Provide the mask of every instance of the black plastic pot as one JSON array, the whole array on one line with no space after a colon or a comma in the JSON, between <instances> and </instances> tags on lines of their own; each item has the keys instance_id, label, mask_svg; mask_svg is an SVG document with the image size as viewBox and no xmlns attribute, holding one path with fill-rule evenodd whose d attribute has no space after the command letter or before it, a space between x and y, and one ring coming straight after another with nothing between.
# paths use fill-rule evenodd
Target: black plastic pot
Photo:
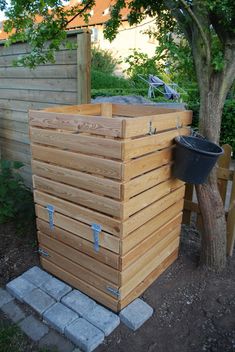
<instances>
[{"instance_id":1,"label":"black plastic pot","mask_svg":"<svg viewBox=\"0 0 235 352\"><path fill-rule=\"evenodd\" d=\"M190 136L179 136L175 138L176 145L175 150L174 160L173 175L178 178L188 183L196 184L200 184L205 182L209 174L216 162L219 156L224 153L223 149L219 146L207 140L201 138Z\"/></svg>"}]
</instances>

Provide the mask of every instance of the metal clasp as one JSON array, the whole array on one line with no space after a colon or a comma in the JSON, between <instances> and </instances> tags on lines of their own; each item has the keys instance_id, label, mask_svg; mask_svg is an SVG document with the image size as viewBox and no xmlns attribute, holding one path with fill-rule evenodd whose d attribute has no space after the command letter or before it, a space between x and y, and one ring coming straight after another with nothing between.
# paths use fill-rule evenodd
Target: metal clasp
<instances>
[{"instance_id":1,"label":"metal clasp","mask_svg":"<svg viewBox=\"0 0 235 352\"><path fill-rule=\"evenodd\" d=\"M51 229L54 229L54 206L52 205L47 205L46 209L47 209L49 217L49 224Z\"/></svg>"},{"instance_id":2,"label":"metal clasp","mask_svg":"<svg viewBox=\"0 0 235 352\"><path fill-rule=\"evenodd\" d=\"M157 130L157 129L152 127L152 121L149 121L149 127L148 125L149 129L149 130L148 134L151 135L156 134Z\"/></svg>"},{"instance_id":3,"label":"metal clasp","mask_svg":"<svg viewBox=\"0 0 235 352\"><path fill-rule=\"evenodd\" d=\"M97 253L99 250L99 237L100 233L102 230L102 226L98 224L94 223L91 226L91 227L93 231L94 245L94 249Z\"/></svg>"}]
</instances>

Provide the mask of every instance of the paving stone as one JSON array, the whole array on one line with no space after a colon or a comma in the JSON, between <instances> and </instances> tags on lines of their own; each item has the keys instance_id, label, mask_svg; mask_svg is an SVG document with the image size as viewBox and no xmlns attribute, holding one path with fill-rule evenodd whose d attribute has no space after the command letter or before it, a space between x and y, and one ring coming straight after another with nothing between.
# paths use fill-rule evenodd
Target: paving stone
<instances>
[{"instance_id":1,"label":"paving stone","mask_svg":"<svg viewBox=\"0 0 235 352\"><path fill-rule=\"evenodd\" d=\"M38 267L36 266L34 266L23 274L22 277L32 283L36 286L39 287L46 282L52 278L52 276Z\"/></svg>"},{"instance_id":2,"label":"paving stone","mask_svg":"<svg viewBox=\"0 0 235 352\"><path fill-rule=\"evenodd\" d=\"M95 301L89 298L89 297L77 290L74 290L62 298L61 302L65 305L73 310L77 313L82 317L86 317L95 307L96 305Z\"/></svg>"},{"instance_id":3,"label":"paving stone","mask_svg":"<svg viewBox=\"0 0 235 352\"><path fill-rule=\"evenodd\" d=\"M82 352L79 348L75 348L72 352Z\"/></svg>"},{"instance_id":4,"label":"paving stone","mask_svg":"<svg viewBox=\"0 0 235 352\"><path fill-rule=\"evenodd\" d=\"M54 305L46 311L43 315L44 320L50 324L53 327L60 332L63 333L66 326L76 320L79 316L73 311L62 304L61 303L57 303Z\"/></svg>"},{"instance_id":5,"label":"paving stone","mask_svg":"<svg viewBox=\"0 0 235 352\"><path fill-rule=\"evenodd\" d=\"M1 288L0 289L0 308L11 301L14 300L14 296L13 298L12 295L11 295L5 290Z\"/></svg>"},{"instance_id":6,"label":"paving stone","mask_svg":"<svg viewBox=\"0 0 235 352\"><path fill-rule=\"evenodd\" d=\"M25 295L32 291L36 288L36 286L21 276L17 278L8 283L6 286L7 291L15 297L22 302Z\"/></svg>"},{"instance_id":7,"label":"paving stone","mask_svg":"<svg viewBox=\"0 0 235 352\"><path fill-rule=\"evenodd\" d=\"M65 328L65 335L80 348L85 352L90 352L92 351L101 344L104 340L104 333L86 320L82 318L79 319Z\"/></svg>"},{"instance_id":8,"label":"paving stone","mask_svg":"<svg viewBox=\"0 0 235 352\"><path fill-rule=\"evenodd\" d=\"M91 323L98 328L104 332L105 336L108 336L120 323L120 319L118 315L103 307L99 305L95 305L97 306L87 315L86 316L86 320L87 320Z\"/></svg>"},{"instance_id":9,"label":"paving stone","mask_svg":"<svg viewBox=\"0 0 235 352\"><path fill-rule=\"evenodd\" d=\"M146 303L142 300L140 299L136 299L121 311L119 315L122 322L126 325L131 329L135 331L140 327L151 317L153 313L153 309Z\"/></svg>"},{"instance_id":10,"label":"paving stone","mask_svg":"<svg viewBox=\"0 0 235 352\"><path fill-rule=\"evenodd\" d=\"M74 350L74 345L67 339L62 336L58 333L52 330L50 332L41 339L39 343L39 347L54 348L52 347L56 348L56 351L61 352L73 352Z\"/></svg>"},{"instance_id":11,"label":"paving stone","mask_svg":"<svg viewBox=\"0 0 235 352\"><path fill-rule=\"evenodd\" d=\"M11 301L2 307L2 311L15 323L17 323L25 318L26 316L23 310L13 301Z\"/></svg>"},{"instance_id":12,"label":"paving stone","mask_svg":"<svg viewBox=\"0 0 235 352\"><path fill-rule=\"evenodd\" d=\"M72 289L70 286L59 280L53 277L51 277L48 281L44 282L40 287L40 288L51 296L58 301L60 301L62 297L69 293Z\"/></svg>"},{"instance_id":13,"label":"paving stone","mask_svg":"<svg viewBox=\"0 0 235 352\"><path fill-rule=\"evenodd\" d=\"M37 288L25 295L23 299L25 303L26 303L29 305L41 315L49 308L54 304L57 302L50 296L44 292L40 289Z\"/></svg>"},{"instance_id":14,"label":"paving stone","mask_svg":"<svg viewBox=\"0 0 235 352\"><path fill-rule=\"evenodd\" d=\"M31 315L19 323L19 325L23 332L30 338L34 341L38 341L45 335L49 332L49 328L44 324L40 321Z\"/></svg>"}]
</instances>

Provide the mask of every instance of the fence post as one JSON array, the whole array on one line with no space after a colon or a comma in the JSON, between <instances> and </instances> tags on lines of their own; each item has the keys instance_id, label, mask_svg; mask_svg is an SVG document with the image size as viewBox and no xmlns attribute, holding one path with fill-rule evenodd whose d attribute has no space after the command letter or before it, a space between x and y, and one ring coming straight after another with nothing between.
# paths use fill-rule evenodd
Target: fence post
<instances>
[{"instance_id":1,"label":"fence post","mask_svg":"<svg viewBox=\"0 0 235 352\"><path fill-rule=\"evenodd\" d=\"M83 104L90 103L91 97L91 36L90 31L81 30L77 35L77 104Z\"/></svg>"}]
</instances>

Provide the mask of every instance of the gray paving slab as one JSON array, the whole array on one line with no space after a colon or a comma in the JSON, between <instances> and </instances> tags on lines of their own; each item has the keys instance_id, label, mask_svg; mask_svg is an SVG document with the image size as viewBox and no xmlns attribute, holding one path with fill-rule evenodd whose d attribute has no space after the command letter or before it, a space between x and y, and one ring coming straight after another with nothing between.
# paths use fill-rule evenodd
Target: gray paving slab
<instances>
[{"instance_id":1,"label":"gray paving slab","mask_svg":"<svg viewBox=\"0 0 235 352\"><path fill-rule=\"evenodd\" d=\"M146 303L142 300L138 298L138 299L135 300L122 310L119 314L121 321L131 329L135 331L139 328L151 317L153 313L153 309Z\"/></svg>"},{"instance_id":2,"label":"gray paving slab","mask_svg":"<svg viewBox=\"0 0 235 352\"><path fill-rule=\"evenodd\" d=\"M82 352L79 348L75 348L72 352Z\"/></svg>"},{"instance_id":3,"label":"gray paving slab","mask_svg":"<svg viewBox=\"0 0 235 352\"><path fill-rule=\"evenodd\" d=\"M104 340L104 333L86 320L82 318L80 318L65 328L65 335L80 348L85 352L90 352L92 351L101 344Z\"/></svg>"},{"instance_id":4,"label":"gray paving slab","mask_svg":"<svg viewBox=\"0 0 235 352\"><path fill-rule=\"evenodd\" d=\"M60 303L56 303L43 314L43 319L48 323L54 328L61 333L64 333L64 330L66 326L74 321L79 318L78 314L73 311L67 307Z\"/></svg>"},{"instance_id":5,"label":"gray paving slab","mask_svg":"<svg viewBox=\"0 0 235 352\"><path fill-rule=\"evenodd\" d=\"M41 290L42 289L37 288L27 293L23 298L24 302L31 306L34 310L41 315L49 308L57 302L50 296L46 293Z\"/></svg>"},{"instance_id":6,"label":"gray paving slab","mask_svg":"<svg viewBox=\"0 0 235 352\"><path fill-rule=\"evenodd\" d=\"M120 323L120 319L118 315L103 307L99 305L96 305L94 309L86 315L86 320L87 320L102 331L107 337Z\"/></svg>"},{"instance_id":7,"label":"gray paving slab","mask_svg":"<svg viewBox=\"0 0 235 352\"><path fill-rule=\"evenodd\" d=\"M40 285L40 288L55 299L55 300L60 301L62 297L72 291L72 288L68 285L61 281L53 277L52 276L49 280Z\"/></svg>"},{"instance_id":8,"label":"gray paving slab","mask_svg":"<svg viewBox=\"0 0 235 352\"><path fill-rule=\"evenodd\" d=\"M9 293L5 290L1 288L0 289L0 308L6 304L12 301L13 299L14 301L14 297Z\"/></svg>"},{"instance_id":9,"label":"gray paving slab","mask_svg":"<svg viewBox=\"0 0 235 352\"><path fill-rule=\"evenodd\" d=\"M73 310L82 317L86 317L95 307L96 305L95 301L89 298L89 297L77 290L74 290L62 298L61 302L65 305Z\"/></svg>"},{"instance_id":10,"label":"gray paving slab","mask_svg":"<svg viewBox=\"0 0 235 352\"><path fill-rule=\"evenodd\" d=\"M55 348L57 352L73 352L75 347L69 340L62 336L58 333L53 330L50 330L48 334L43 337L39 342L39 347L42 348Z\"/></svg>"},{"instance_id":11,"label":"gray paving slab","mask_svg":"<svg viewBox=\"0 0 235 352\"><path fill-rule=\"evenodd\" d=\"M40 340L44 335L48 334L49 330L48 326L47 326L33 316L31 315L19 323L19 326L26 335L34 341L36 342Z\"/></svg>"},{"instance_id":12,"label":"gray paving slab","mask_svg":"<svg viewBox=\"0 0 235 352\"><path fill-rule=\"evenodd\" d=\"M43 270L38 267L39 266L34 266L23 274L22 277L27 280L33 284L37 287L39 287L50 279L52 278L52 276Z\"/></svg>"},{"instance_id":13,"label":"gray paving slab","mask_svg":"<svg viewBox=\"0 0 235 352\"><path fill-rule=\"evenodd\" d=\"M26 316L25 312L13 301L12 301L2 306L2 310L7 316L10 319L15 323L17 323L25 318Z\"/></svg>"},{"instance_id":14,"label":"gray paving slab","mask_svg":"<svg viewBox=\"0 0 235 352\"><path fill-rule=\"evenodd\" d=\"M22 302L25 295L32 291L36 288L36 286L21 276L17 278L8 283L6 286L7 291L12 295Z\"/></svg>"}]
</instances>

